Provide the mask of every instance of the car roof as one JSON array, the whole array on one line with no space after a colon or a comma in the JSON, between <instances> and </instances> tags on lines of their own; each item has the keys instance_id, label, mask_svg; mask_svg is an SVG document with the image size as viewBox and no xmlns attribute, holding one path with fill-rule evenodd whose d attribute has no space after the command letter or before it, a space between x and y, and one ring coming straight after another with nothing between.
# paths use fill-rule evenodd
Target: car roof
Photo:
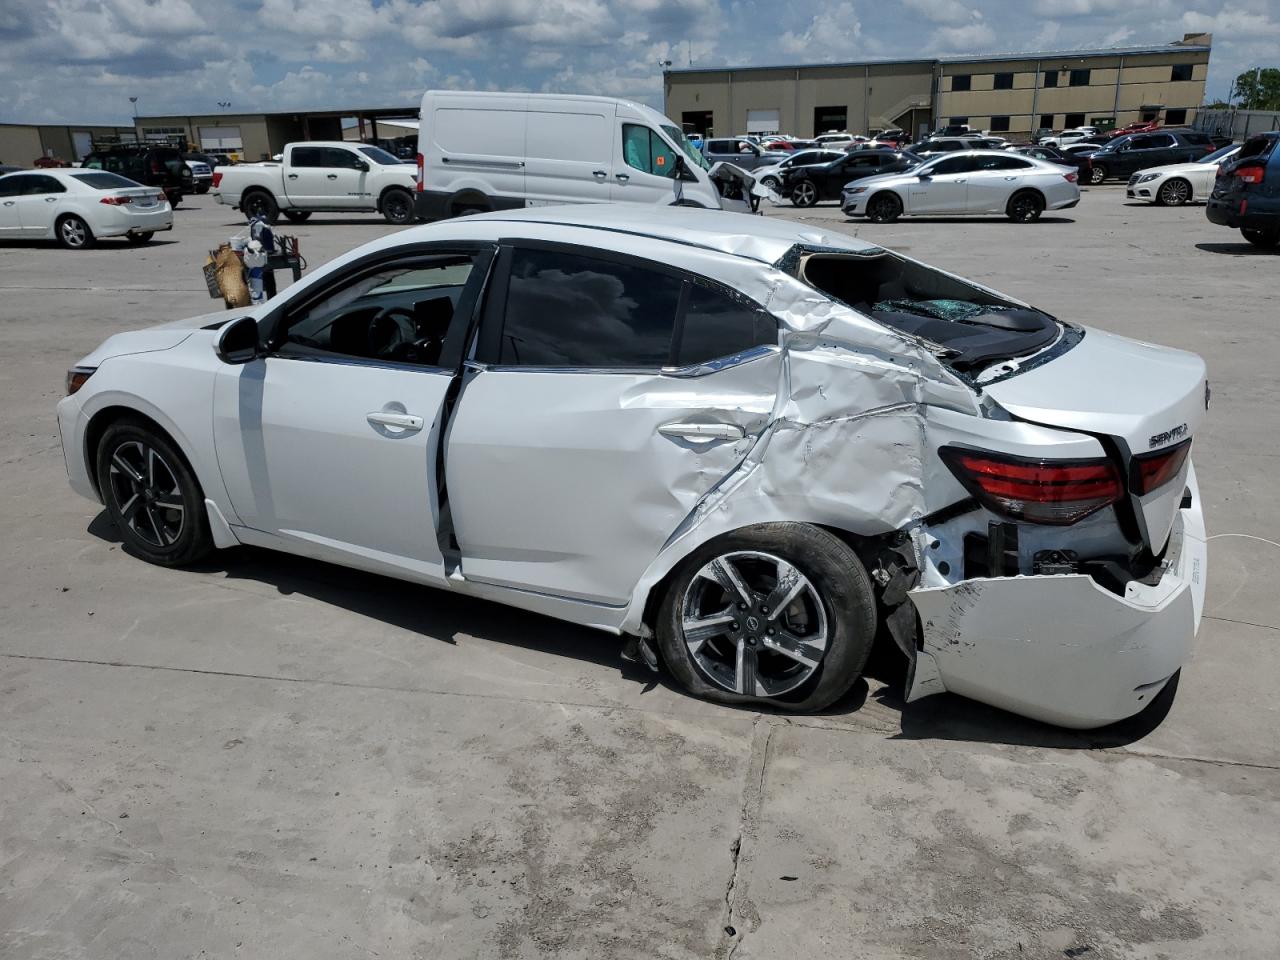
<instances>
[{"instance_id":1,"label":"car roof","mask_svg":"<svg viewBox=\"0 0 1280 960\"><path fill-rule=\"evenodd\" d=\"M772 264L797 245L835 247L855 253L878 251L880 247L841 233L806 227L786 220L723 211L631 203L609 203L553 206L491 213L415 227L388 236L386 246L394 246L404 242L425 242L465 235L470 238L496 240L521 235L520 227L525 226L543 238L550 232L563 242L627 252L627 247L647 240L677 244Z\"/></svg>"}]
</instances>

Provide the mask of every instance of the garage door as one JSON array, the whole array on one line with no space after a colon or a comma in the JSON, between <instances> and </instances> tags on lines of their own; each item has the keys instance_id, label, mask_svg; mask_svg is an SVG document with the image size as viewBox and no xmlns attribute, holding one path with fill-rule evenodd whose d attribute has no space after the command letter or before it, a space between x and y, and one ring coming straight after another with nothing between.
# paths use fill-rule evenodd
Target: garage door
<instances>
[{"instance_id":1,"label":"garage door","mask_svg":"<svg viewBox=\"0 0 1280 960\"><path fill-rule=\"evenodd\" d=\"M772 134L780 132L780 110L776 109L768 110L747 110L747 133L760 134Z\"/></svg>"},{"instance_id":2,"label":"garage door","mask_svg":"<svg viewBox=\"0 0 1280 960\"><path fill-rule=\"evenodd\" d=\"M224 127L200 127L199 132L201 149L208 151L241 151L243 147L239 126L226 126Z\"/></svg>"}]
</instances>

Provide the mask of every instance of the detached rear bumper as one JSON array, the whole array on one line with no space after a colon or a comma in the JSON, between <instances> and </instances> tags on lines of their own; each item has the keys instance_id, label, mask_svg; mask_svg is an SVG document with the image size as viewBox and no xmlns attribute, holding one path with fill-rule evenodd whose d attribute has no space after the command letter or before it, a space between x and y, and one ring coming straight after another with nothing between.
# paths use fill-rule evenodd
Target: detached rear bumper
<instances>
[{"instance_id":1,"label":"detached rear bumper","mask_svg":"<svg viewBox=\"0 0 1280 960\"><path fill-rule=\"evenodd\" d=\"M1217 199L1211 197L1207 202L1206 215L1210 222L1233 228L1269 230L1280 230L1280 203L1268 202L1268 198L1251 196L1243 198Z\"/></svg>"},{"instance_id":2,"label":"detached rear bumper","mask_svg":"<svg viewBox=\"0 0 1280 960\"><path fill-rule=\"evenodd\" d=\"M1167 568L1156 586L1130 582L1123 597L1104 589L1086 575L1032 576L970 579L945 588L916 589L911 594L923 623L923 647L919 649L908 701L945 690L1059 726L1085 729L1102 726L1140 713L1188 658L1199 623L1206 583L1207 551L1199 494L1193 468L1186 480L1192 504L1178 512L1166 557Z\"/></svg>"}]
</instances>

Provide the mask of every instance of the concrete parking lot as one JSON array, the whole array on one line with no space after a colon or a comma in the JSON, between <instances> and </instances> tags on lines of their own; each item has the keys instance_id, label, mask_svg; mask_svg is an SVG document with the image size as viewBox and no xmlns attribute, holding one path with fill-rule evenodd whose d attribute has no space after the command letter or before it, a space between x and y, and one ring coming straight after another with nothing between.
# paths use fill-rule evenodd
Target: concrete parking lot
<instances>
[{"instance_id":1,"label":"concrete parking lot","mask_svg":"<svg viewBox=\"0 0 1280 960\"><path fill-rule=\"evenodd\" d=\"M1062 317L1201 353L1209 362L1214 404L1194 449L1212 540L1207 616L1175 697L1152 715L1090 735L1063 732L947 695L904 706L889 659L825 716L792 717L707 705L620 661L616 639L483 602L293 558L241 548L194 572L157 569L125 555L99 508L68 489L53 414L66 368L113 332L214 309L199 271L207 249L244 226L235 213L197 196L176 213L176 230L141 249L113 241L79 254L47 246L0 245L0 711L0 958L65 958L655 957L1040 958L1274 957L1280 938L1280 751L1275 679L1280 676L1280 602L1273 578L1280 551L1277 258L1206 222L1202 209L1126 205L1120 186L1089 189L1079 207L1026 226L999 220L908 220L892 225L847 222L834 207L768 209L817 229L852 232L1022 297ZM311 266L393 229L375 217L318 218L279 230L299 236Z\"/></svg>"}]
</instances>

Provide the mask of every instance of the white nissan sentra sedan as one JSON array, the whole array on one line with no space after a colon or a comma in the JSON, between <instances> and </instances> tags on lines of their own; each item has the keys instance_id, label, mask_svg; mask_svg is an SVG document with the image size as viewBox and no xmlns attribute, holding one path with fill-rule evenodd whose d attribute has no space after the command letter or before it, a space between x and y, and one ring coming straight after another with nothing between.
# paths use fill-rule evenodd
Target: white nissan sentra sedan
<instances>
[{"instance_id":1,"label":"white nissan sentra sedan","mask_svg":"<svg viewBox=\"0 0 1280 960\"><path fill-rule=\"evenodd\" d=\"M1081 200L1076 169L998 149L944 153L904 172L867 178L849 183L842 192L841 209L848 217L866 217L875 222L891 222L902 216L929 215L1003 215L1017 222L1037 220L1043 212L1072 208Z\"/></svg>"},{"instance_id":2,"label":"white nissan sentra sedan","mask_svg":"<svg viewBox=\"0 0 1280 960\"><path fill-rule=\"evenodd\" d=\"M409 229L353 250L256 309L199 317L114 336L70 370L58 418L72 488L103 504L134 554L173 567L244 542L492 599L617 634L699 696L812 711L849 691L882 629L909 659L908 700L947 690L1055 724L1092 728L1140 712L1187 661L1203 604L1206 552L1200 498L1189 452L1209 400L1201 358L1076 325L981 286L848 236L729 213L627 204L488 214Z\"/></svg>"},{"instance_id":3,"label":"white nissan sentra sedan","mask_svg":"<svg viewBox=\"0 0 1280 960\"><path fill-rule=\"evenodd\" d=\"M114 173L89 169L63 170L47 169L14 173L0 177L0 239L56 240L69 249L86 249L102 238L123 237L132 244L150 242L155 232L172 230L173 212L163 192L154 187L148 187Z\"/></svg>"}]
</instances>

